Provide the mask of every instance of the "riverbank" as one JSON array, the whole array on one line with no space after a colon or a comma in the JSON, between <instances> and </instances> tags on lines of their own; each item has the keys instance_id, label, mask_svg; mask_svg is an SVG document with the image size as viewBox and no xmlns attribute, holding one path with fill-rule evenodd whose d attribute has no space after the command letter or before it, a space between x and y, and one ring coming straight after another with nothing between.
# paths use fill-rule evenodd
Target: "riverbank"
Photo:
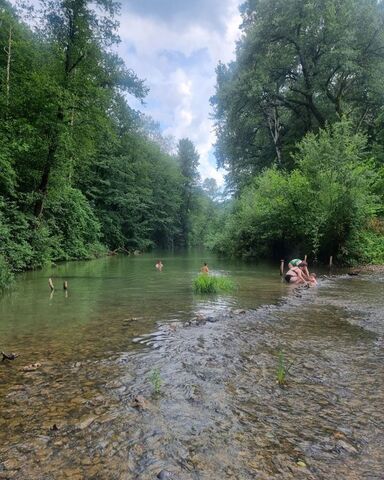
<instances>
[{"instance_id":1,"label":"riverbank","mask_svg":"<svg viewBox=\"0 0 384 480\"><path fill-rule=\"evenodd\" d=\"M351 269L351 272L364 273L384 273L384 265L374 265L368 264L370 265L361 265L355 268Z\"/></svg>"},{"instance_id":2,"label":"riverbank","mask_svg":"<svg viewBox=\"0 0 384 480\"><path fill-rule=\"evenodd\" d=\"M286 295L278 304L261 306L255 310L233 309L186 322L159 323L156 334L138 336L130 348L91 359L80 350L76 358L67 358L58 366L48 349L40 370L25 374L8 365L3 369L0 441L0 474L5 478L135 479L151 480L163 469L172 472L181 480L204 479L279 479L380 478L383 469L382 450L384 443L381 407L384 400L384 373L382 316L383 276L376 275L346 276L322 280L317 289L286 289ZM277 384L280 352L289 368L284 386ZM160 391L155 395L154 370L160 381ZM135 324L139 319L130 319L127 324Z\"/></svg>"}]
</instances>

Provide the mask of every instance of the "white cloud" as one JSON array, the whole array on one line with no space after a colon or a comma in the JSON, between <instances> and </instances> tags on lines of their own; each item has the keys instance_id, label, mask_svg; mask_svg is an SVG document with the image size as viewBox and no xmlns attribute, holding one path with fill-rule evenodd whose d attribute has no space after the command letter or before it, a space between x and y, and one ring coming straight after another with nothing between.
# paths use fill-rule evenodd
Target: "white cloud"
<instances>
[{"instance_id":1,"label":"white cloud","mask_svg":"<svg viewBox=\"0 0 384 480\"><path fill-rule=\"evenodd\" d=\"M141 9L139 13L129 10L129 5L125 6L122 13L120 31L122 42L119 48L119 52L129 68L133 68L141 78L145 78L150 90L146 107L140 107L144 112L150 115L162 125L165 134L173 135L177 139L188 137L193 141L200 155L200 171L202 178L214 177L220 185L224 182L222 172L217 172L212 161L212 145L215 141L209 99L213 95L216 81L215 68L219 60L226 63L232 59L241 20L238 10L240 0L205 0L204 9L196 16L186 14L186 4L174 3L171 22L167 23L164 14L160 19L160 12L147 12ZM214 9L220 9L220 21L214 22L208 17L214 15ZM177 10L180 6L180 19Z\"/></svg>"}]
</instances>

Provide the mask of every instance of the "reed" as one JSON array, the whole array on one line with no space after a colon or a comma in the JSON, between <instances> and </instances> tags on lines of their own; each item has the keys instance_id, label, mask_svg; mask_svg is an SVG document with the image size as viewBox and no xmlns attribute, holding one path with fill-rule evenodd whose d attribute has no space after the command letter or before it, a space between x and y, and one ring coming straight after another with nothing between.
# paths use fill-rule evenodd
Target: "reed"
<instances>
[{"instance_id":1,"label":"reed","mask_svg":"<svg viewBox=\"0 0 384 480\"><path fill-rule=\"evenodd\" d=\"M213 294L223 292L229 292L234 290L235 286L234 282L228 277L224 276L217 276L204 274L200 274L194 281L194 292L200 294Z\"/></svg>"},{"instance_id":2,"label":"reed","mask_svg":"<svg viewBox=\"0 0 384 480\"><path fill-rule=\"evenodd\" d=\"M277 382L280 385L284 385L286 382L287 368L286 370L284 355L282 351L279 352L278 366L276 374Z\"/></svg>"},{"instance_id":3,"label":"reed","mask_svg":"<svg viewBox=\"0 0 384 480\"><path fill-rule=\"evenodd\" d=\"M294 363L295 362L291 362L289 366L287 368L285 361L284 354L281 350L279 351L278 366L276 376L277 383L281 386L285 385L287 381L287 374L288 376L290 370Z\"/></svg>"}]
</instances>

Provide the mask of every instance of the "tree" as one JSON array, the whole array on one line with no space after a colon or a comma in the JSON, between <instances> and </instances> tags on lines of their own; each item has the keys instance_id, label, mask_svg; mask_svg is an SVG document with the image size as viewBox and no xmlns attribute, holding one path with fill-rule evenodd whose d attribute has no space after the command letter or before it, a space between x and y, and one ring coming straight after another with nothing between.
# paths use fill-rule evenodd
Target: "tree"
<instances>
[{"instance_id":1,"label":"tree","mask_svg":"<svg viewBox=\"0 0 384 480\"><path fill-rule=\"evenodd\" d=\"M107 48L117 41L115 31L117 27L114 17L118 7L117 3L109 0L44 0L42 4L43 21L40 35L50 47L47 58L49 63L44 66L50 78L49 98L50 102L50 112L44 112L46 121L43 126L46 143L46 155L41 167L42 171L36 190L37 198L34 208L35 217L42 215L44 200L48 191L49 182L53 169L57 167L65 168L64 163L73 157L74 145L78 145L76 137L77 124L94 123L98 121L98 107L102 105L102 112L107 107L108 91L125 90L139 98L143 98L148 90L131 70L127 70L121 60L115 55L108 53ZM102 13L96 13L96 8L100 9ZM85 130L81 130L82 138Z\"/></svg>"},{"instance_id":2,"label":"tree","mask_svg":"<svg viewBox=\"0 0 384 480\"><path fill-rule=\"evenodd\" d=\"M296 168L288 174L274 167L267 169L253 179L252 183L244 189L216 240L216 250L237 255L280 258L295 253L307 254L313 259L328 259L331 254L343 263L369 259L369 251L384 252L383 235L369 235L369 249L364 243L364 235L376 221L380 223L378 216L383 213L382 202L374 192L380 177L366 149L367 139L364 135L355 132L350 122L343 120L314 134L309 132L298 145L295 157ZM376 262L380 256L376 253Z\"/></svg>"},{"instance_id":3,"label":"tree","mask_svg":"<svg viewBox=\"0 0 384 480\"><path fill-rule=\"evenodd\" d=\"M212 98L215 114L218 140L216 150L219 165L229 169L229 179L234 188L238 190L265 167L275 164L280 168L292 169L294 165L291 154L297 142L309 131L315 131L346 116L353 122L354 128L375 135L375 118L383 106L382 98L384 66L384 17L383 4L374 0L247 0L241 8L243 36L238 45L236 61L227 66L218 64L216 95Z\"/></svg>"},{"instance_id":4,"label":"tree","mask_svg":"<svg viewBox=\"0 0 384 480\"><path fill-rule=\"evenodd\" d=\"M184 138L179 141L177 149L177 156L180 167L183 180L182 191L182 199L180 215L181 233L180 243L185 246L189 246L189 237L191 229L191 221L190 214L194 204L196 187L197 187L199 179L198 167L199 163L199 155L192 141L187 138Z\"/></svg>"}]
</instances>

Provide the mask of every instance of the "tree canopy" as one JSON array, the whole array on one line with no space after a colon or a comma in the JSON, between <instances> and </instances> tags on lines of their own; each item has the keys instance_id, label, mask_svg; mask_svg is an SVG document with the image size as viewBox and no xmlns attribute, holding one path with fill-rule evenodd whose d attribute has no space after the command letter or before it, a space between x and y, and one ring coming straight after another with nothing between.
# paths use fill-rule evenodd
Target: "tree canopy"
<instances>
[{"instance_id":1,"label":"tree canopy","mask_svg":"<svg viewBox=\"0 0 384 480\"><path fill-rule=\"evenodd\" d=\"M241 27L243 35L237 46L236 60L228 65L219 64L217 68L217 82L216 93L212 99L215 113L217 137L216 154L219 165L228 169L228 180L235 190L241 188L253 174L259 173L264 167L276 164L278 168L293 169L292 153L295 149L295 145L305 134L346 117L353 122L355 129L369 134L370 139L376 138L381 127L376 122L383 109L384 47L384 15L383 4L374 0L305 0L247 0L241 7L243 22Z\"/></svg>"},{"instance_id":2,"label":"tree canopy","mask_svg":"<svg viewBox=\"0 0 384 480\"><path fill-rule=\"evenodd\" d=\"M227 184L237 198L231 215L227 217L227 228L218 232L214 245L220 251L226 250L236 254L262 256L283 256L291 253L312 254L314 259L333 255L343 261L368 261L369 256L384 262L384 241L382 233L383 174L384 48L384 3L372 0L248 0L242 5L242 36L237 46L236 59L227 65L218 64L216 92L211 100L214 110L217 137L216 154L218 165L227 169Z\"/></svg>"}]
</instances>

